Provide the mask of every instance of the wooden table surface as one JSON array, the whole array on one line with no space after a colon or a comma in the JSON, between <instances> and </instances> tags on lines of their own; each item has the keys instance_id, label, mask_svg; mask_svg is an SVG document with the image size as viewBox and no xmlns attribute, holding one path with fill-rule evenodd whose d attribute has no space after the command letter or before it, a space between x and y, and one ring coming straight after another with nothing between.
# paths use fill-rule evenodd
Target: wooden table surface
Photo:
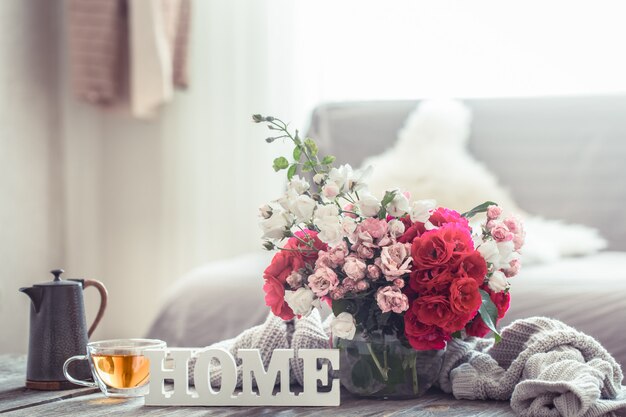
<instances>
[{"instance_id":1,"label":"wooden table surface","mask_svg":"<svg viewBox=\"0 0 626 417\"><path fill-rule=\"evenodd\" d=\"M363 399L351 396L348 392L342 391L342 405L338 407L147 407L143 405L143 398L123 399L106 398L98 389L80 388L62 391L35 391L24 388L25 372L25 357L13 355L0 355L0 414L8 416L123 416L127 415L138 416L235 416L239 417L263 415L270 416L379 416L423 416L444 417L459 416L504 417L515 416L507 402L455 400L452 396L434 389L419 399L397 401L392 399L387 401Z\"/></svg>"}]
</instances>

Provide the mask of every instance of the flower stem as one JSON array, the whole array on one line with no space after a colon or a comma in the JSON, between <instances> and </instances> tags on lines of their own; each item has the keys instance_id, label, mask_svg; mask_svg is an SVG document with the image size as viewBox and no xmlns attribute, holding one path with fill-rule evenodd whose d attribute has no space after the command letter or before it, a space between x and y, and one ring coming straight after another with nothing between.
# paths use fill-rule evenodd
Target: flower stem
<instances>
[{"instance_id":1,"label":"flower stem","mask_svg":"<svg viewBox=\"0 0 626 417\"><path fill-rule=\"evenodd\" d=\"M419 391L419 387L417 373L417 367L416 358L417 354L413 351L412 354L413 359L411 360L411 364L410 366L412 373L413 391L414 395L417 395Z\"/></svg>"},{"instance_id":2,"label":"flower stem","mask_svg":"<svg viewBox=\"0 0 626 417\"><path fill-rule=\"evenodd\" d=\"M388 368L386 367L382 367L378 358L374 352L372 348L372 346L370 342L369 341L366 345L371 356L377 368L381 374L385 383L388 379Z\"/></svg>"},{"instance_id":3,"label":"flower stem","mask_svg":"<svg viewBox=\"0 0 626 417\"><path fill-rule=\"evenodd\" d=\"M317 175L319 173L316 168L317 164L311 157L308 153L305 145L301 143L298 143L288 130L286 123L279 119L275 118L271 123L276 126L288 136L296 146L300 147L302 152L311 164L313 172ZM278 120L283 126L277 123Z\"/></svg>"}]
</instances>

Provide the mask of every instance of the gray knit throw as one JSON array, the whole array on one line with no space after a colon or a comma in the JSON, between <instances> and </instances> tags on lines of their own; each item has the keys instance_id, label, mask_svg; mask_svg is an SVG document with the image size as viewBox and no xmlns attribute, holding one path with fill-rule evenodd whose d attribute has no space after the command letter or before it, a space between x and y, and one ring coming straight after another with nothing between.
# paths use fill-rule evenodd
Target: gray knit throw
<instances>
[{"instance_id":1,"label":"gray knit throw","mask_svg":"<svg viewBox=\"0 0 626 417\"><path fill-rule=\"evenodd\" d=\"M516 321L502 330L502 341L495 345L492 339L469 338L465 340L454 339L448 343L438 385L443 391L453 394L457 399L510 400L511 408L520 416L538 417L569 416L585 417L626 415L626 392L621 385L623 375L620 367L611 355L594 339L556 320L542 317L536 317ZM209 346L225 348L235 355L239 348L259 348L266 368L273 350L279 348L324 348L328 347L329 321L322 322L316 309L310 316L291 322L285 322L271 314L263 324L247 330L235 338ZM302 365L295 358L291 364L292 382L302 383ZM219 363L215 362L210 370L212 384L219 385L221 377ZM190 365L190 382L193 382L193 361ZM238 367L238 386L241 382L241 369Z\"/></svg>"}]
</instances>

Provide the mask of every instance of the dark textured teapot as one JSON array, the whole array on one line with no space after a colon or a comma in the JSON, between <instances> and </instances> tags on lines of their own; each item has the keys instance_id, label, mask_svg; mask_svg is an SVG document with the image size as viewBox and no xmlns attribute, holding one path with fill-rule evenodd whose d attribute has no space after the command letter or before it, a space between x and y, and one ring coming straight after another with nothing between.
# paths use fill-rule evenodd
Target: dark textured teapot
<instances>
[{"instance_id":1,"label":"dark textured teapot","mask_svg":"<svg viewBox=\"0 0 626 417\"><path fill-rule=\"evenodd\" d=\"M59 277L64 271L60 269L51 271L54 276L54 280L19 289L31 298L29 345L27 367L26 388L42 390L57 390L77 387L67 381L63 373L63 365L66 359L72 356L85 354L88 340L102 318L107 302L107 290L101 282L94 280L72 279L64 280ZM91 285L99 291L101 298L100 308L91 327L87 330L83 297L83 290ZM77 364L71 373L79 378L89 378L91 374L86 363Z\"/></svg>"}]
</instances>

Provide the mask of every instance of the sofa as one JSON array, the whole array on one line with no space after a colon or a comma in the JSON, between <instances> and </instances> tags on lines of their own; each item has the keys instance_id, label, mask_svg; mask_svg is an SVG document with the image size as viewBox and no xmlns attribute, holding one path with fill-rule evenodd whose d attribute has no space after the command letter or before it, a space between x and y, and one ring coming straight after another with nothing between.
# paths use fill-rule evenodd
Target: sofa
<instances>
[{"instance_id":1,"label":"sofa","mask_svg":"<svg viewBox=\"0 0 626 417\"><path fill-rule=\"evenodd\" d=\"M608 96L476 99L463 100L473 113L472 131L469 142L469 152L490 169L509 190L519 205L528 212L549 218L587 225L598 229L608 243L607 250L576 257L564 257L550 262L525 265L519 275L512 280L512 299L510 311L498 326L503 326L518 318L533 316L546 316L556 318L598 339L621 364L626 365L626 334L620 327L626 316L626 96ZM269 310L263 303L262 273L272 254L259 252L205 265L191 271L175 283L148 332L149 337L163 339L171 346L203 346L235 336L244 329L263 322ZM323 104L312 113L308 135L316 139L321 153L335 155L339 161L358 166L368 157L382 152L393 144L407 117L416 106L417 101L372 101ZM227 298L236 287L238 300ZM501 154L514 156L500 159Z\"/></svg>"}]
</instances>

